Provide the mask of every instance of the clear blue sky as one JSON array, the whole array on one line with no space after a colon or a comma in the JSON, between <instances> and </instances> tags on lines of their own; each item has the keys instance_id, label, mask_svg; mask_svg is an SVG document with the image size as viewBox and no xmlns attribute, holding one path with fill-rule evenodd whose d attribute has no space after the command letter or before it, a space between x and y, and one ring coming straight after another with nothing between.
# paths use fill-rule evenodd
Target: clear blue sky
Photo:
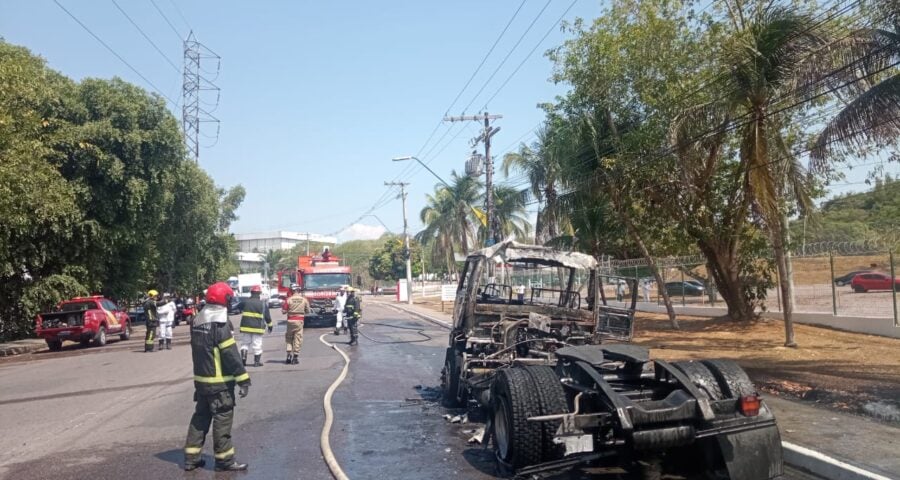
<instances>
[{"instance_id":1,"label":"clear blue sky","mask_svg":"<svg viewBox=\"0 0 900 480\"><path fill-rule=\"evenodd\" d=\"M183 53L181 40L192 27L197 39L222 57L221 72L216 82L221 88L221 102L214 115L221 120L220 138L215 145L201 148L200 163L221 186L243 184L248 193L232 231L240 233L280 229L329 234L345 230L385 194L383 182L399 178L410 182L409 207L412 231L420 229L418 214L436 181L428 172L410 164L390 162L392 157L419 153L439 175L448 178L452 169L461 171L469 151L468 140L477 133L475 124L442 125L427 146L425 141L519 5L520 0L431 2L414 0L369 2L154 0L179 33L175 33L149 0L116 1L180 69ZM552 66L542 53L566 39L555 23L572 2L557 0L546 6L545 0L527 0L502 40L450 113L455 115L476 113L552 27L552 32L488 106L489 112L503 114L494 143L498 156L532 130L544 116L535 104L550 100L563 89L548 82ZM0 34L9 42L25 46L48 61L49 66L75 79L118 76L149 89L154 89L108 51L51 0L0 1ZM177 101L181 94L181 75L150 45L109 0L84 1L58 0L166 95ZM403 227L399 200L386 202L373 212L395 232ZM593 18L601 11L602 1L578 0L564 19ZM493 79L464 113L464 109L536 17L537 21ZM377 219L368 216L342 238L379 232ZM863 180L862 168L851 173L848 183ZM838 186L837 191L862 189L864 184ZM212 145L213 138L200 137L203 144ZM180 119L180 107L168 105ZM206 128L205 135L214 136L215 128Z\"/></svg>"}]
</instances>

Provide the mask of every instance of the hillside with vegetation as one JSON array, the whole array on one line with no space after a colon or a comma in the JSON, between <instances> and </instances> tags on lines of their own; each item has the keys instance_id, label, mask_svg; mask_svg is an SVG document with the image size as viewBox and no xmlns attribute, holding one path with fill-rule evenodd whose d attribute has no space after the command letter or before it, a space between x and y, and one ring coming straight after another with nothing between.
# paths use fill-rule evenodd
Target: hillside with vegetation
<instances>
[{"instance_id":1,"label":"hillside with vegetation","mask_svg":"<svg viewBox=\"0 0 900 480\"><path fill-rule=\"evenodd\" d=\"M872 189L868 191L843 195L827 201L822 204L818 212L807 220L804 234L803 221L795 221L792 225L794 238L801 242L805 239L806 243L827 242L874 242L894 245L900 242L900 179L895 179L887 174L884 179L876 180Z\"/></svg>"}]
</instances>

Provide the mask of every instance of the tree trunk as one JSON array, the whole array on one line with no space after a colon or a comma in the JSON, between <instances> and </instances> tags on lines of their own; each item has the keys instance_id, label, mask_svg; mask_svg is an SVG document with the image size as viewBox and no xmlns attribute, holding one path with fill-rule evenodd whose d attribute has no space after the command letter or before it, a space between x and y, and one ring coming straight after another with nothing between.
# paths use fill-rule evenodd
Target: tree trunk
<instances>
[{"instance_id":1,"label":"tree trunk","mask_svg":"<svg viewBox=\"0 0 900 480\"><path fill-rule=\"evenodd\" d=\"M727 306L729 317L736 321L751 321L756 315L753 307L744 294L744 283L741 277L737 248L724 248L720 245L702 241L698 241L698 247L707 259L710 276L714 281L718 290Z\"/></svg>"},{"instance_id":2,"label":"tree trunk","mask_svg":"<svg viewBox=\"0 0 900 480\"><path fill-rule=\"evenodd\" d=\"M631 220L629 216L621 207L619 210L626 228L634 241L638 246L642 254L647 261L649 267L653 273L661 294L662 294L668 317L672 328L677 330L680 329L672 303L663 281L656 263Z\"/></svg>"},{"instance_id":3,"label":"tree trunk","mask_svg":"<svg viewBox=\"0 0 900 480\"><path fill-rule=\"evenodd\" d=\"M775 257L779 278L779 286L781 294L782 312L784 320L785 332L785 346L790 347L797 347L794 337L793 320L793 288L790 254L787 250L786 245L787 229L783 215L778 217L776 228L770 229Z\"/></svg>"}]
</instances>

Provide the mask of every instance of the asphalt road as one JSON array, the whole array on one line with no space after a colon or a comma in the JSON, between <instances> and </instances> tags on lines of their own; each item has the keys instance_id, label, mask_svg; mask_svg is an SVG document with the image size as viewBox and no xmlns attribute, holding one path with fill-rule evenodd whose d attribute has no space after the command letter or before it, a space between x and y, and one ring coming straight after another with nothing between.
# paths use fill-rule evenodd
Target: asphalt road
<instances>
[{"instance_id":1,"label":"asphalt road","mask_svg":"<svg viewBox=\"0 0 900 480\"><path fill-rule=\"evenodd\" d=\"M146 354L141 339L113 342L102 348L81 349L73 345L57 353L43 352L0 360L0 426L0 479L119 479L202 478L331 479L318 447L323 420L322 396L343 365L339 355L319 342L318 336L330 329L306 328L300 366L284 366L283 315L273 309L279 327L264 339L263 368L249 368L253 385L247 398L238 400L233 434L238 460L251 463L247 474L215 474L212 470L210 439L204 452L208 465L203 471L181 472L183 438L193 409L190 352L187 326L176 327L173 350ZM369 301L359 346L340 345L351 357L350 375L334 396L335 421L331 441L336 457L351 479L381 478L408 479L437 478L496 479L491 452L465 442L477 424L449 424L442 418L446 411L435 403L447 330ZM587 475L579 472L558 478L619 478L618 474ZM788 479L811 479L799 472L788 471ZM346 343L349 337L339 336L335 341Z\"/></svg>"}]
</instances>

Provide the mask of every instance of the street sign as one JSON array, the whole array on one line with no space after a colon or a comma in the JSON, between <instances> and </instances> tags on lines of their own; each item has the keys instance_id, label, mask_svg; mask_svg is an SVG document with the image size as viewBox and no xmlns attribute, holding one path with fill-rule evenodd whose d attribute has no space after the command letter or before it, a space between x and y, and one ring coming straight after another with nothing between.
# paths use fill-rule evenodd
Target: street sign
<instances>
[{"instance_id":1,"label":"street sign","mask_svg":"<svg viewBox=\"0 0 900 480\"><path fill-rule=\"evenodd\" d=\"M441 286L441 302L450 302L455 301L457 288L457 284L445 284Z\"/></svg>"}]
</instances>

